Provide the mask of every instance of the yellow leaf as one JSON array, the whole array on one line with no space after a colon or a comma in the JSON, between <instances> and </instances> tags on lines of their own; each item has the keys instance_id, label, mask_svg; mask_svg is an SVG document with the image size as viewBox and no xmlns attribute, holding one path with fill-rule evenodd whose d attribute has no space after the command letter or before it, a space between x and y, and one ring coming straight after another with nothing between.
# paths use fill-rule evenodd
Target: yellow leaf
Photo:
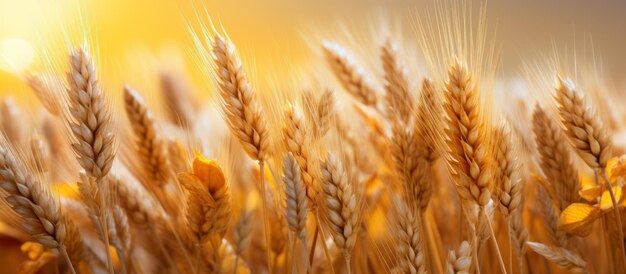
<instances>
[{"instance_id":1,"label":"yellow leaf","mask_svg":"<svg viewBox=\"0 0 626 274\"><path fill-rule=\"evenodd\" d=\"M619 179L620 178L626 176L626 155L623 155L618 158L616 157L611 158L607 164L606 171L607 169L608 177L612 184L615 184Z\"/></svg>"},{"instance_id":2,"label":"yellow leaf","mask_svg":"<svg viewBox=\"0 0 626 274\"><path fill-rule=\"evenodd\" d=\"M591 187L583 189L579 191L579 195L584 199L588 201L593 203L597 202L597 198L602 194L602 190L600 186L596 185Z\"/></svg>"},{"instance_id":3,"label":"yellow leaf","mask_svg":"<svg viewBox=\"0 0 626 274\"><path fill-rule=\"evenodd\" d=\"M613 208L613 205L610 193L608 190L607 190L602 193L602 196L600 202L600 209L605 210L607 210ZM619 187L612 187L615 197L615 198L618 203L621 199L622 193L622 189Z\"/></svg>"},{"instance_id":4,"label":"yellow leaf","mask_svg":"<svg viewBox=\"0 0 626 274\"><path fill-rule=\"evenodd\" d=\"M193 162L193 173L208 189L212 193L223 186L225 183L225 177L220 167L216 161L207 159L198 153L195 158Z\"/></svg>"},{"instance_id":5,"label":"yellow leaf","mask_svg":"<svg viewBox=\"0 0 626 274\"><path fill-rule=\"evenodd\" d=\"M588 175L585 174L581 176L580 181L582 189L585 189L590 188L596 185L595 179L592 177Z\"/></svg>"},{"instance_id":6,"label":"yellow leaf","mask_svg":"<svg viewBox=\"0 0 626 274\"><path fill-rule=\"evenodd\" d=\"M574 203L569 206L562 212L557 226L558 230L566 231L566 232L580 236L587 236L591 232L591 228L595 220L602 215L602 211L598 208L587 204L579 203Z\"/></svg>"}]
</instances>

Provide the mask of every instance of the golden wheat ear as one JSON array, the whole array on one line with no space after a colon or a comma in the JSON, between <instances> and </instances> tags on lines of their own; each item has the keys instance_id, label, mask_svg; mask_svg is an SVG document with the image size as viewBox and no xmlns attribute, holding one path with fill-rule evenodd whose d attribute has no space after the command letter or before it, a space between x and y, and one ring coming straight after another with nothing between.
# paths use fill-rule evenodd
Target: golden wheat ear
<instances>
[{"instance_id":1,"label":"golden wheat ear","mask_svg":"<svg viewBox=\"0 0 626 274\"><path fill-rule=\"evenodd\" d=\"M290 230L301 240L305 240L305 229L308 211L308 200L306 196L306 189L301 178L301 171L293 155L290 152L283 160L283 176L285 200L285 217Z\"/></svg>"}]
</instances>

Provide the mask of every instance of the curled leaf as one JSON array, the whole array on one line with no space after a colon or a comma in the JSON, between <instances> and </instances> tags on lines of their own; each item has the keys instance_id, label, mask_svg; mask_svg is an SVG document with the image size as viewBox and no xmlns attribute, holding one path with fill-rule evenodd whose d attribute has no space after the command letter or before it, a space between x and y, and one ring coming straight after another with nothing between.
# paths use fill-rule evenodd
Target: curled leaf
<instances>
[{"instance_id":1,"label":"curled leaf","mask_svg":"<svg viewBox=\"0 0 626 274\"><path fill-rule=\"evenodd\" d=\"M561 214L557 227L558 230L584 237L590 233L595 220L602 215L602 210L594 206L582 203L573 203L566 208Z\"/></svg>"},{"instance_id":2,"label":"curled leaf","mask_svg":"<svg viewBox=\"0 0 626 274\"><path fill-rule=\"evenodd\" d=\"M193 173L208 189L212 193L223 186L226 182L224 174L219 166L216 161L207 159L198 153L193 162Z\"/></svg>"}]
</instances>

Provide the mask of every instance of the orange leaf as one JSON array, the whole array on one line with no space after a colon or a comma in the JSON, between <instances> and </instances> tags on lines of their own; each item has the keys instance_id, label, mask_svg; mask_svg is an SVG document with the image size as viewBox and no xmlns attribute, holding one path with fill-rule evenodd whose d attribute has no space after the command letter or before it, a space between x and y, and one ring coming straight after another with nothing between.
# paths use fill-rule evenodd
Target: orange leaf
<instances>
[{"instance_id":1,"label":"orange leaf","mask_svg":"<svg viewBox=\"0 0 626 274\"><path fill-rule=\"evenodd\" d=\"M597 198L602 194L602 190L600 186L596 185L591 187L583 189L579 191L579 195L584 199L588 201L593 203L597 202Z\"/></svg>"},{"instance_id":2,"label":"orange leaf","mask_svg":"<svg viewBox=\"0 0 626 274\"><path fill-rule=\"evenodd\" d=\"M213 193L214 192L225 184L225 177L220 167L216 161L207 159L201 155L197 154L193 162L193 172L196 177L208 188L209 192Z\"/></svg>"},{"instance_id":3,"label":"orange leaf","mask_svg":"<svg viewBox=\"0 0 626 274\"><path fill-rule=\"evenodd\" d=\"M620 177L622 177L626 176L626 155L623 155L618 158L616 157L611 158L607 164L606 171L607 169L608 177L612 184L616 183Z\"/></svg>"},{"instance_id":4,"label":"orange leaf","mask_svg":"<svg viewBox=\"0 0 626 274\"><path fill-rule=\"evenodd\" d=\"M564 210L561 214L558 224L558 230L566 231L566 232L580 236L587 236L591 232L591 228L595 220L602 215L602 211L598 208L587 204L579 203L573 203Z\"/></svg>"},{"instance_id":5,"label":"orange leaf","mask_svg":"<svg viewBox=\"0 0 626 274\"><path fill-rule=\"evenodd\" d=\"M183 189L188 193L188 197L199 199L205 204L210 207L215 208L216 204L214 200L204 187L203 183L193 174L186 172L182 172L184 173L179 173L178 178Z\"/></svg>"},{"instance_id":6,"label":"orange leaf","mask_svg":"<svg viewBox=\"0 0 626 274\"><path fill-rule=\"evenodd\" d=\"M614 207L613 206L613 205L610 193L608 190L607 190L602 193L602 196L600 202L600 209L604 210L608 210ZM622 195L622 188L618 187L612 187L615 196L616 202L620 202Z\"/></svg>"}]
</instances>

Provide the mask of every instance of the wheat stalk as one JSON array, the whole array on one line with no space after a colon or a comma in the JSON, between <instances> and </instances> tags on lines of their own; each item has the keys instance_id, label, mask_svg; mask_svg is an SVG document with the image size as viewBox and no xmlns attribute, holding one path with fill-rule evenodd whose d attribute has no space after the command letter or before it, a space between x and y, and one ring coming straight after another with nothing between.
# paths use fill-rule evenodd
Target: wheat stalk
<instances>
[{"instance_id":1,"label":"wheat stalk","mask_svg":"<svg viewBox=\"0 0 626 274\"><path fill-rule=\"evenodd\" d=\"M167 157L165 144L157 129L157 125L152 113L148 108L143 100L137 92L129 86L125 84L124 91L125 109L134 133L137 150L138 155L148 179L161 187L168 181L171 172L169 160Z\"/></svg>"},{"instance_id":2,"label":"wheat stalk","mask_svg":"<svg viewBox=\"0 0 626 274\"><path fill-rule=\"evenodd\" d=\"M570 204L576 202L580 199L578 195L579 184L578 181L578 174L571 161L568 148L567 143L557 123L548 116L544 109L537 105L533 114L533 130L541 162L541 168L555 190L559 200L558 203L560 210L564 209Z\"/></svg>"},{"instance_id":3,"label":"wheat stalk","mask_svg":"<svg viewBox=\"0 0 626 274\"><path fill-rule=\"evenodd\" d=\"M358 230L359 214L357 207L357 198L352 188L349 184L347 172L338 160L334 156L329 153L326 161L322 163L322 184L325 197L325 204L327 209L328 219L328 224L332 236L336 245L342 252L345 258L348 269L348 273L350 273L350 260L351 252L354 247Z\"/></svg>"},{"instance_id":4,"label":"wheat stalk","mask_svg":"<svg viewBox=\"0 0 626 274\"><path fill-rule=\"evenodd\" d=\"M358 65L352 56L345 49L335 42L324 41L322 45L325 57L334 74L347 92L365 105L376 107L377 103L377 98L375 90L371 83L370 77L365 74L364 70L360 67Z\"/></svg>"},{"instance_id":5,"label":"wheat stalk","mask_svg":"<svg viewBox=\"0 0 626 274\"><path fill-rule=\"evenodd\" d=\"M575 273L579 274L588 273L587 266L586 262L581 258L577 255L567 249L550 247L540 243L534 242L526 242L527 245L534 251L545 258L555 263L561 267L567 269L571 273Z\"/></svg>"}]
</instances>

